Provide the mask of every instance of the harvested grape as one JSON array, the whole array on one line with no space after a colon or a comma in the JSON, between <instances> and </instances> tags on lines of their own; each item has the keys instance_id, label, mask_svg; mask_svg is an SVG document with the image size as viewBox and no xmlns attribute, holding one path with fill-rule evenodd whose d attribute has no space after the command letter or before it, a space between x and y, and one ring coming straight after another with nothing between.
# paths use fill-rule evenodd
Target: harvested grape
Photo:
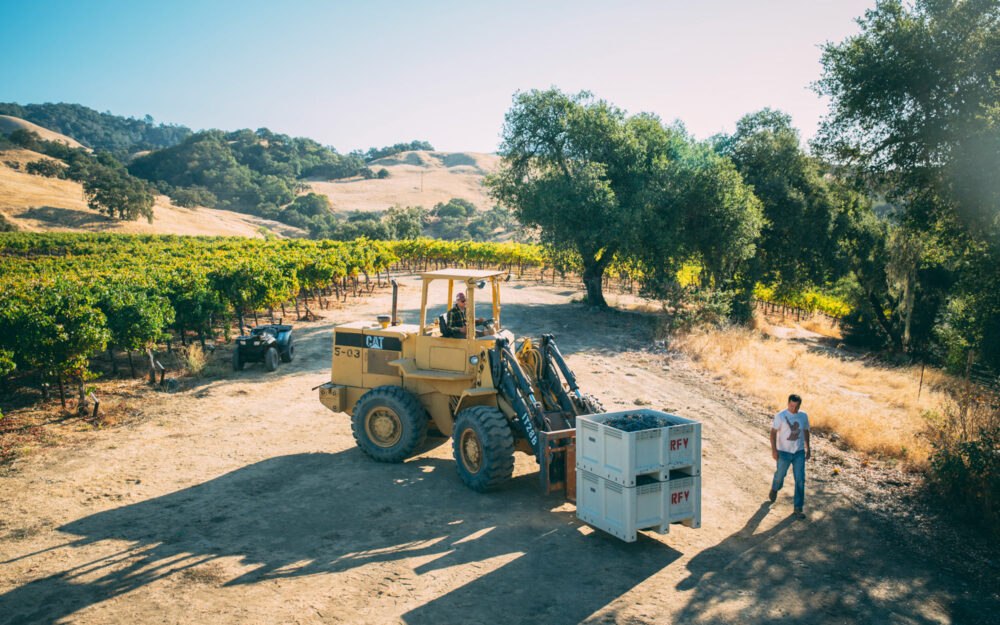
<instances>
[{"instance_id":1,"label":"harvested grape","mask_svg":"<svg viewBox=\"0 0 1000 625\"><path fill-rule=\"evenodd\" d=\"M618 430L629 432L660 428L671 425L670 421L661 416L637 413L629 413L629 414L614 416L603 422L607 425Z\"/></svg>"}]
</instances>

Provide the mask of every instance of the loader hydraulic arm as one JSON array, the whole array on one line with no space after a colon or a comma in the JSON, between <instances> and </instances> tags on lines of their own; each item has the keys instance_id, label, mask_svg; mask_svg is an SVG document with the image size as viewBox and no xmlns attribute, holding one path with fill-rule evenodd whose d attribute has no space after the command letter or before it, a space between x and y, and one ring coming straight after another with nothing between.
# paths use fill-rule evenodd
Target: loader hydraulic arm
<instances>
[{"instance_id":1,"label":"loader hydraulic arm","mask_svg":"<svg viewBox=\"0 0 1000 625\"><path fill-rule=\"evenodd\" d=\"M494 384L498 391L512 406L517 416L514 422L521 433L528 441L537 458L542 457L542 448L538 431L545 431L543 408L540 402L535 398L531 383L521 367L506 338L496 339L494 347L489 353Z\"/></svg>"},{"instance_id":2,"label":"loader hydraulic arm","mask_svg":"<svg viewBox=\"0 0 1000 625\"><path fill-rule=\"evenodd\" d=\"M574 403L570 396L570 392L579 400L580 392L575 376L566 363L551 334L544 334L540 336L541 372L539 384L544 393L558 401L559 408L568 415L575 415L577 411ZM568 393L559 375L560 371L569 389Z\"/></svg>"}]
</instances>

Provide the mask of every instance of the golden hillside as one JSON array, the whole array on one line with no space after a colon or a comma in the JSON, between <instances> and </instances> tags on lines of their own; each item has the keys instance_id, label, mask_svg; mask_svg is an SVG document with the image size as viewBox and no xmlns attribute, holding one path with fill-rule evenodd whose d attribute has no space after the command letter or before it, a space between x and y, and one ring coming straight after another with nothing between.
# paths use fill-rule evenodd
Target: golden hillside
<instances>
[{"instance_id":1,"label":"golden hillside","mask_svg":"<svg viewBox=\"0 0 1000 625\"><path fill-rule=\"evenodd\" d=\"M0 150L0 212L23 231L41 232L48 231L76 231L151 234L209 235L259 237L264 235L257 229L263 227L280 236L306 236L303 231L281 223L231 211L203 208L189 209L173 206L166 196L158 196L154 208L154 220L151 225L144 220L125 222L111 219L87 207L81 183L27 174L23 170L26 163L49 157L27 150Z\"/></svg>"},{"instance_id":2,"label":"golden hillside","mask_svg":"<svg viewBox=\"0 0 1000 625\"><path fill-rule=\"evenodd\" d=\"M356 210L370 211L387 209L397 204L405 206L422 206L429 209L439 202L446 202L452 198L467 199L482 209L490 208L493 204L482 185L483 177L497 169L500 157L490 154L466 152L407 151L368 163L374 172L384 168L390 172L390 178L365 180L361 178L332 181L314 181L309 183L314 192L328 195L336 212Z\"/></svg>"},{"instance_id":3,"label":"golden hillside","mask_svg":"<svg viewBox=\"0 0 1000 625\"><path fill-rule=\"evenodd\" d=\"M62 142L73 148L84 148L81 144L75 140L59 133L52 131L25 120L16 117L4 115L0 115L0 133L9 134L14 131L19 129L23 129L34 132L43 140Z\"/></svg>"}]
</instances>

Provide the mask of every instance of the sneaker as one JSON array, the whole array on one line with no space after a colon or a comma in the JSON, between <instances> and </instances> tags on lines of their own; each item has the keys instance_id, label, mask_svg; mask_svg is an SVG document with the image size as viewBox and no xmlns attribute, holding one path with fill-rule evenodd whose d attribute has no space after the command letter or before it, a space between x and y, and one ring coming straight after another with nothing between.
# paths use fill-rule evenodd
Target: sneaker
<instances>
[{"instance_id":1,"label":"sneaker","mask_svg":"<svg viewBox=\"0 0 1000 625\"><path fill-rule=\"evenodd\" d=\"M793 510L793 515L795 518L802 519L806 518L806 516L803 511L804 510L798 509Z\"/></svg>"},{"instance_id":2,"label":"sneaker","mask_svg":"<svg viewBox=\"0 0 1000 625\"><path fill-rule=\"evenodd\" d=\"M774 502L776 501L777 491L773 489L772 488L769 492L768 497L769 501L773 503Z\"/></svg>"}]
</instances>

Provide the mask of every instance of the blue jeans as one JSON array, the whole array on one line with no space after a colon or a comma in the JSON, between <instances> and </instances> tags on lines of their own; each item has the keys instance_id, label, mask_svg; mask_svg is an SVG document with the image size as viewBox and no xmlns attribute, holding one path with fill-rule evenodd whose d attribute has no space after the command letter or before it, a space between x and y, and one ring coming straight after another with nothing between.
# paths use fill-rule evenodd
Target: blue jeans
<instances>
[{"instance_id":1,"label":"blue jeans","mask_svg":"<svg viewBox=\"0 0 1000 625\"><path fill-rule=\"evenodd\" d=\"M793 507L798 510L803 509L804 499L805 475L805 450L794 453L778 451L777 469L772 482L772 489L779 492L782 487L789 466L791 466L795 483L793 501Z\"/></svg>"}]
</instances>

